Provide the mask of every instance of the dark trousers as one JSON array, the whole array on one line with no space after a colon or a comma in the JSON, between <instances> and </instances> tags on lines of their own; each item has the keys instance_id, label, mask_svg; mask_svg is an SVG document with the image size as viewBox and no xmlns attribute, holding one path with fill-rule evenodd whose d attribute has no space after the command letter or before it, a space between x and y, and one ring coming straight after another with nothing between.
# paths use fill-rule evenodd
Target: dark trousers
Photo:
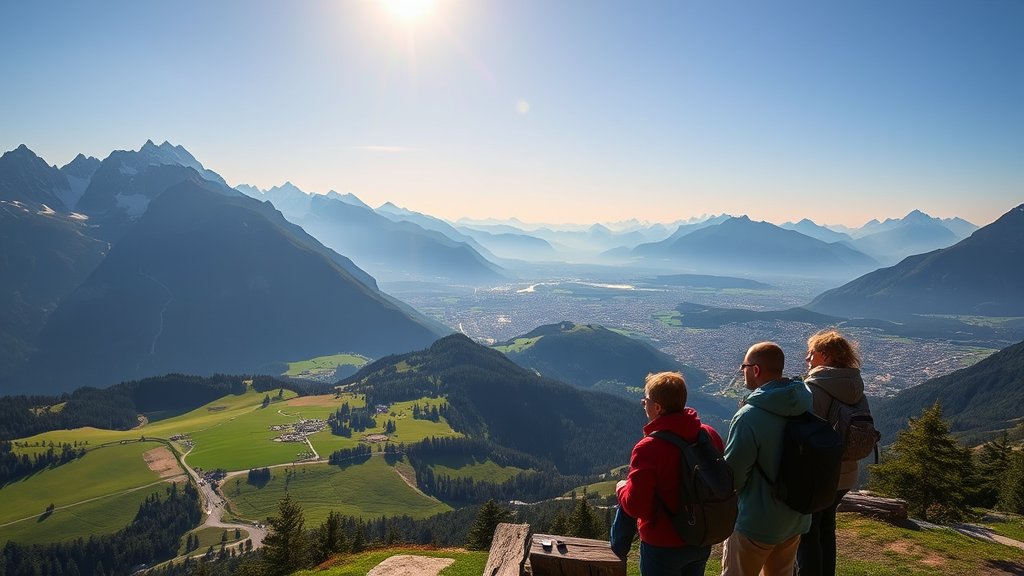
<instances>
[{"instance_id":1,"label":"dark trousers","mask_svg":"<svg viewBox=\"0 0 1024 576\"><path fill-rule=\"evenodd\" d=\"M802 535L800 541L797 553L798 576L835 576L837 547L836 542L836 510L847 490L841 490L836 493L835 501L828 507L811 515L811 523L809 531Z\"/></svg>"},{"instance_id":2,"label":"dark trousers","mask_svg":"<svg viewBox=\"0 0 1024 576\"><path fill-rule=\"evenodd\" d=\"M679 547L659 547L640 542L639 564L641 576L703 576L710 553L710 547L683 546ZM625 560L628 555L637 532L637 521L617 507L610 531L610 546L615 554Z\"/></svg>"},{"instance_id":3,"label":"dark trousers","mask_svg":"<svg viewBox=\"0 0 1024 576\"><path fill-rule=\"evenodd\" d=\"M639 568L642 576L704 576L705 568L710 555L711 547L686 546L678 547L661 547L650 545L641 540Z\"/></svg>"}]
</instances>

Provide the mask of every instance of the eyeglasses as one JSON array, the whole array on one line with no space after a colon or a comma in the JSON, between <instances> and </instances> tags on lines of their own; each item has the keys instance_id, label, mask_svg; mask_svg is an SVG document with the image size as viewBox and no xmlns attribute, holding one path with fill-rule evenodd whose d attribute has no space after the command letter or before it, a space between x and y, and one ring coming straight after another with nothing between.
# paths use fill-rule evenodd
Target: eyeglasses
<instances>
[{"instance_id":1,"label":"eyeglasses","mask_svg":"<svg viewBox=\"0 0 1024 576\"><path fill-rule=\"evenodd\" d=\"M646 407L647 403L651 400L649 398L645 397L640 399L640 402L642 406Z\"/></svg>"},{"instance_id":2,"label":"eyeglasses","mask_svg":"<svg viewBox=\"0 0 1024 576\"><path fill-rule=\"evenodd\" d=\"M743 371L747 368L752 367L757 365L755 364L747 364L745 363L740 365L739 370L740 371L742 372Z\"/></svg>"}]
</instances>

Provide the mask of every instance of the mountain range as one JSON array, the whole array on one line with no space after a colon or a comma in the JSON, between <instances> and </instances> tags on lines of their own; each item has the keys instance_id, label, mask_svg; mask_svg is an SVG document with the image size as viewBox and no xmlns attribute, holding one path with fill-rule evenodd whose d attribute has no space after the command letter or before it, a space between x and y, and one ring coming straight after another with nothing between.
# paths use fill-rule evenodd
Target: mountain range
<instances>
[{"instance_id":1,"label":"mountain range","mask_svg":"<svg viewBox=\"0 0 1024 576\"><path fill-rule=\"evenodd\" d=\"M952 314L986 316L1024 316L1024 270L1016 264L1024 261L1024 204L1011 210L992 223L975 231L972 235L950 247L908 257L894 266L874 271L816 297L807 307L817 312L849 317L904 318L912 314Z\"/></svg>"},{"instance_id":2,"label":"mountain range","mask_svg":"<svg viewBox=\"0 0 1024 576\"><path fill-rule=\"evenodd\" d=\"M674 235L660 242L639 245L630 252L631 257L653 265L660 263L713 273L727 273L793 275L832 277L867 271L876 268L879 263L869 256L840 242L827 243L792 230L787 230L766 222L755 222L744 216L725 220L720 223L703 227L682 235Z\"/></svg>"},{"instance_id":3,"label":"mountain range","mask_svg":"<svg viewBox=\"0 0 1024 576\"><path fill-rule=\"evenodd\" d=\"M343 196L335 192L326 195L308 194L290 184L263 192L251 187L239 187L241 191L260 199L265 198L284 213L289 220L299 225L326 245L340 253L344 254L381 281L401 281L412 280L474 285L501 282L511 275L481 255L473 246L461 239L455 239L435 230L427 229L413 221L389 217L372 209L351 194Z\"/></svg>"},{"instance_id":4,"label":"mountain range","mask_svg":"<svg viewBox=\"0 0 1024 576\"><path fill-rule=\"evenodd\" d=\"M261 365L342 352L357 352L373 357L422 347L449 330L379 291L374 278L285 219L271 205L253 200L230 188L179 147L146 143L139 152L116 151L100 163L80 156L62 170L48 165L23 146L0 157L1 252L5 257L2 266L0 330L4 343L0 365L3 387L0 393L48 393L177 371L200 374L259 371ZM74 187L85 190L76 200Z\"/></svg>"}]
</instances>

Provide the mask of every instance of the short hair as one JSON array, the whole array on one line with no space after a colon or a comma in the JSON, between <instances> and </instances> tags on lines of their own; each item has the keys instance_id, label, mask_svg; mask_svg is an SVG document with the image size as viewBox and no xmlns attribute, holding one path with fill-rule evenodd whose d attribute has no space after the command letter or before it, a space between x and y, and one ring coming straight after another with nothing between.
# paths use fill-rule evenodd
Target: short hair
<instances>
[{"instance_id":1,"label":"short hair","mask_svg":"<svg viewBox=\"0 0 1024 576\"><path fill-rule=\"evenodd\" d=\"M862 362L856 342L848 340L833 328L822 329L808 339L808 349L813 352L818 352L828 357L830 366L837 368L861 368Z\"/></svg>"},{"instance_id":2,"label":"short hair","mask_svg":"<svg viewBox=\"0 0 1024 576\"><path fill-rule=\"evenodd\" d=\"M645 380L645 394L654 402L660 404L665 413L681 412L685 408L687 397L687 387L684 377L678 372L649 373Z\"/></svg>"},{"instance_id":3,"label":"short hair","mask_svg":"<svg viewBox=\"0 0 1024 576\"><path fill-rule=\"evenodd\" d=\"M773 342L761 342L750 347L747 354L749 362L757 365L764 371L770 374L780 374L784 371L785 357L782 348Z\"/></svg>"}]
</instances>

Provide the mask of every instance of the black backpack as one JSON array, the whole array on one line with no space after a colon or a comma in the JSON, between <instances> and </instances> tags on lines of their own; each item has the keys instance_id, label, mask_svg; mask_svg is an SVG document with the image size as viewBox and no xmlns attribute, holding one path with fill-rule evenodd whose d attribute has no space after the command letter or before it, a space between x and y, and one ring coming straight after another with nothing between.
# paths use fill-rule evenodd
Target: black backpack
<instances>
[{"instance_id":1,"label":"black backpack","mask_svg":"<svg viewBox=\"0 0 1024 576\"><path fill-rule=\"evenodd\" d=\"M652 432L650 436L670 442L681 450L680 510L674 514L658 496L659 501L679 537L689 545L703 547L724 541L733 531L738 512L733 472L705 429L701 428L695 443L691 444L674 433L663 430Z\"/></svg>"},{"instance_id":2,"label":"black backpack","mask_svg":"<svg viewBox=\"0 0 1024 576\"><path fill-rule=\"evenodd\" d=\"M781 461L777 478L773 483L759 463L755 461L756 467L770 487L773 496L801 514L811 514L829 506L835 501L844 449L842 437L832 428L830 423L810 412L788 418L783 432Z\"/></svg>"}]
</instances>

